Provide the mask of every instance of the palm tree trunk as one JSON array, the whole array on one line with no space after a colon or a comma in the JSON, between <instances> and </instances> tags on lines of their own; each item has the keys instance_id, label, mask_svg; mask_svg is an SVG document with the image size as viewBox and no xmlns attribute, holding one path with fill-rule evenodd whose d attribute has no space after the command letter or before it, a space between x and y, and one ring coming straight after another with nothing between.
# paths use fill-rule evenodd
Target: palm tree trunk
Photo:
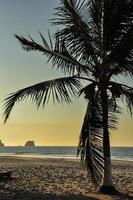
<instances>
[{"instance_id":1,"label":"palm tree trunk","mask_svg":"<svg viewBox=\"0 0 133 200\"><path fill-rule=\"evenodd\" d=\"M112 186L113 185L112 178L111 160L110 145L109 133L108 126L108 109L107 92L105 91L103 91L101 95L102 99L102 104L103 120L103 146L104 162L104 170L105 168L104 172L103 185L108 185Z\"/></svg>"},{"instance_id":2,"label":"palm tree trunk","mask_svg":"<svg viewBox=\"0 0 133 200\"><path fill-rule=\"evenodd\" d=\"M102 185L100 189L101 192L109 194L112 193L116 193L116 191L117 191L113 185L112 176L112 170L111 159L110 146L110 142L108 126L108 101L107 92L105 88L101 93L102 112L103 118L103 147L104 163L104 173Z\"/></svg>"}]
</instances>

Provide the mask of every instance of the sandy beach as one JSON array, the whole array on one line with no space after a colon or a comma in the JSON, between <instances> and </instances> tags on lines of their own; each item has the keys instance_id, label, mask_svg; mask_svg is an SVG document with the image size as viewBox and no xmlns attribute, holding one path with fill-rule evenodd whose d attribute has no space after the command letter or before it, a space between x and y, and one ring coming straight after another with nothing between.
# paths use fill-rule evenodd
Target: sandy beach
<instances>
[{"instance_id":1,"label":"sandy beach","mask_svg":"<svg viewBox=\"0 0 133 200\"><path fill-rule=\"evenodd\" d=\"M114 182L118 189L122 194L118 196L113 196L98 194L93 187L89 178L87 175L86 170L82 168L78 160L54 159L31 158L15 157L0 157L0 171L4 171L13 170L12 178L8 179L0 179L0 200L113 200L133 200L133 162L119 161L113 161L113 178Z\"/></svg>"}]
</instances>

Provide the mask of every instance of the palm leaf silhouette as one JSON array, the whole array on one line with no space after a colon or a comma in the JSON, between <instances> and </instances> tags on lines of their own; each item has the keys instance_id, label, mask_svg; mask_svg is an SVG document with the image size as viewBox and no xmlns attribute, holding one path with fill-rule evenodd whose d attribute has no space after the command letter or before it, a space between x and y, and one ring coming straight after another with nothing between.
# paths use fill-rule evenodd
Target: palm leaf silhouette
<instances>
[{"instance_id":1,"label":"palm leaf silhouette","mask_svg":"<svg viewBox=\"0 0 133 200\"><path fill-rule=\"evenodd\" d=\"M80 82L74 77L65 77L63 78L56 79L48 81L47 81L40 83L34 85L20 90L10 95L4 100L6 101L5 106L5 113L4 111L5 122L6 122L15 103L26 99L29 97L31 101L36 103L37 107L39 108L42 103L43 108L46 102L47 103L48 103L51 95L54 103L56 100L58 103L62 103L65 102L70 103L71 101L70 95L76 96L77 92L81 86Z\"/></svg>"}]
</instances>

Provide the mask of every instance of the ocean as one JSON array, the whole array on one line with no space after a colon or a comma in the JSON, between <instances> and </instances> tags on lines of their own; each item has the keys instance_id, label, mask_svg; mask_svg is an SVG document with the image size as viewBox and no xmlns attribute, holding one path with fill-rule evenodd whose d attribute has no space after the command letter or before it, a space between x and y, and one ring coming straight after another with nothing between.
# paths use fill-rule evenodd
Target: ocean
<instances>
[{"instance_id":1,"label":"ocean","mask_svg":"<svg viewBox=\"0 0 133 200\"><path fill-rule=\"evenodd\" d=\"M77 147L56 146L37 146L33 147L13 146L8 147L6 146L4 147L0 147L0 156L12 156L31 157L50 158L67 158L78 159L77 156ZM122 160L133 161L133 147L111 147L111 151L112 159L118 160Z\"/></svg>"}]
</instances>

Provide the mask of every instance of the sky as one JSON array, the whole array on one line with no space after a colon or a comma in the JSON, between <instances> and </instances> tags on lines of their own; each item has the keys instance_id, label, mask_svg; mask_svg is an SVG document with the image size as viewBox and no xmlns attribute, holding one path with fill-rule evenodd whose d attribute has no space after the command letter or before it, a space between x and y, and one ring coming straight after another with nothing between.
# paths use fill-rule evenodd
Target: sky
<instances>
[{"instance_id":1,"label":"sky","mask_svg":"<svg viewBox=\"0 0 133 200\"><path fill-rule=\"evenodd\" d=\"M52 102L43 109L36 110L38 109L29 101L18 104L15 106L8 121L4 126L2 117L4 101L8 94L25 87L53 78L62 77L62 73L53 69L51 65L45 62L48 60L44 56L37 52L27 52L23 50L14 36L15 33L26 37L29 35L39 42L41 42L39 35L39 30L47 39L47 34L48 28L52 35L57 28L52 26L51 25L49 19L53 18L54 8L58 6L60 0L0 0L0 113L1 111L0 120L0 138L7 146L24 145L27 140L34 140L36 145L43 146L74 146L78 144L78 141L80 130L83 120L86 107L86 102L82 99L73 99L73 104L65 105L52 104ZM124 107L123 108L124 112L120 119L118 126L119 130L111 132L111 146L133 146L133 124Z\"/></svg>"}]
</instances>

